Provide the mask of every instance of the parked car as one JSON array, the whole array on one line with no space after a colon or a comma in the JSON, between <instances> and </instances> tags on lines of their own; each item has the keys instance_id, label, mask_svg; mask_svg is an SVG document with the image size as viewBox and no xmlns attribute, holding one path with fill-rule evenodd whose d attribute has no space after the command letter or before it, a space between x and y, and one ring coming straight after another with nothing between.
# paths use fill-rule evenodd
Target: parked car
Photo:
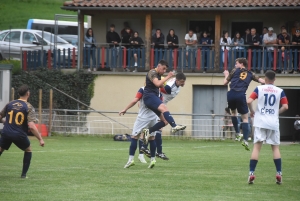
<instances>
[{"instance_id":1,"label":"parked car","mask_svg":"<svg viewBox=\"0 0 300 201\"><path fill-rule=\"evenodd\" d=\"M42 50L42 49L47 51L51 49L52 53L55 46L55 35L51 33L47 32L43 32L39 30L17 29L12 29L10 30L4 30L0 32L0 59L5 59L9 57L15 59L21 59L21 51L28 50L26 51ZM60 56L64 55L62 49L70 49L76 48L75 53L77 56L77 49L75 45L70 44L66 41L58 36L56 38L56 48L61 50ZM68 51L66 50L65 57L68 58ZM71 53L72 56L72 50Z\"/></svg>"}]
</instances>

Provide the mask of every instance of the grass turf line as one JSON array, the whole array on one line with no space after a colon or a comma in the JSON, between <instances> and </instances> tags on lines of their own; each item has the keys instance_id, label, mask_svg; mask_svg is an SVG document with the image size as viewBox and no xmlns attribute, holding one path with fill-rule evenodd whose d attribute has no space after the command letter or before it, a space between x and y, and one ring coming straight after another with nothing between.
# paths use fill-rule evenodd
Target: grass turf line
<instances>
[{"instance_id":1,"label":"grass turf line","mask_svg":"<svg viewBox=\"0 0 300 201\"><path fill-rule=\"evenodd\" d=\"M45 139L47 145L43 148L38 146L37 140L31 138L33 150L32 162L28 174L29 179L19 179L21 171L23 154L13 144L9 151L5 151L0 158L0 177L1 185L0 190L1 200L140 200L274 200L298 200L300 181L298 176L300 163L299 145L285 145L281 147L283 162L283 185L275 185L275 168L272 158L271 148L267 144L263 146L256 172L255 185L248 185L247 180L250 152L245 151L240 143L229 141L222 142L206 141L183 141L165 140L163 146L163 151L170 157L170 161L165 161L158 159L154 169L147 169L148 164L143 164L138 161L136 153L135 160L136 165L128 169L123 168L128 159L128 152L129 142L115 142L111 139L92 137L65 137L58 136Z\"/></svg>"}]
</instances>

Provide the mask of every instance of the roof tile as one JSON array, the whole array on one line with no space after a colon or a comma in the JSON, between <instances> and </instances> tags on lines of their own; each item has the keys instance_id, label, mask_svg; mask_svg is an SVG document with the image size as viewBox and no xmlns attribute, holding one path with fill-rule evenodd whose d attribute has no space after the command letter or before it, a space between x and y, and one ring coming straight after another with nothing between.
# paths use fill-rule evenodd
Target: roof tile
<instances>
[{"instance_id":1,"label":"roof tile","mask_svg":"<svg viewBox=\"0 0 300 201\"><path fill-rule=\"evenodd\" d=\"M289 7L293 7L300 6L300 0L74 0L70 1L65 1L63 5L71 7L97 7L95 6L102 7L142 7L165 8L201 8L206 7L210 8L217 7L260 7L283 7L281 6Z\"/></svg>"}]
</instances>

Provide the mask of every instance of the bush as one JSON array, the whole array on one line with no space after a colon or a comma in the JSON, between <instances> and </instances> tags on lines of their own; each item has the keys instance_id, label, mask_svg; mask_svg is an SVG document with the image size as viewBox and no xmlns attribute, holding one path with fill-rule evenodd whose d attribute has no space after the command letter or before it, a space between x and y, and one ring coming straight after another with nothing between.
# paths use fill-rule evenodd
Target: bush
<instances>
[{"instance_id":1,"label":"bush","mask_svg":"<svg viewBox=\"0 0 300 201\"><path fill-rule=\"evenodd\" d=\"M23 84L27 84L29 86L31 95L28 101L36 108L38 107L39 95L39 89L43 89L42 98L42 108L49 108L49 91L51 87L44 83L47 83L71 96L79 100L87 105L90 105L90 101L94 94L94 80L96 76L90 73L86 73L82 71L80 71L70 74L65 74L58 70L50 70L43 68L36 71L29 72L23 71L18 75L12 75L12 85L15 89L15 99L18 98L17 91L18 87ZM58 109L77 109L77 102L58 92L53 89L53 108ZM84 110L89 109L82 105L78 108Z\"/></svg>"},{"instance_id":2,"label":"bush","mask_svg":"<svg viewBox=\"0 0 300 201\"><path fill-rule=\"evenodd\" d=\"M22 71L21 66L21 61L19 60L0 60L0 64L11 64L13 65L12 74L14 75L21 74Z\"/></svg>"}]
</instances>

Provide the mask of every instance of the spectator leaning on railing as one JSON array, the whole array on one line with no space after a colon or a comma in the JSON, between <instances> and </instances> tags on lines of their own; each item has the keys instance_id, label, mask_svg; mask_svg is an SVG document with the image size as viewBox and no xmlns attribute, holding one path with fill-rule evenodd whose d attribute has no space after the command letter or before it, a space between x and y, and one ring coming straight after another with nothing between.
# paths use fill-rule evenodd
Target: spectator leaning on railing
<instances>
[{"instance_id":1,"label":"spectator leaning on railing","mask_svg":"<svg viewBox=\"0 0 300 201\"><path fill-rule=\"evenodd\" d=\"M235 49L244 49L243 44L244 46L244 40L245 39L241 38L241 36L239 32L236 32L234 38L232 40L231 45L232 45L236 46L232 48ZM242 55L238 57L243 57L243 55Z\"/></svg>"},{"instance_id":2,"label":"spectator leaning on railing","mask_svg":"<svg viewBox=\"0 0 300 201\"><path fill-rule=\"evenodd\" d=\"M288 34L286 29L282 29L281 35L280 33L278 36L278 43L281 47L281 52L282 50L281 56L281 60L282 66L284 65L284 61L285 59L288 60L288 55L285 55L285 50L289 50L289 47L287 46L285 48L285 45L288 45L290 44L290 38L289 34ZM288 69L284 69L284 66L281 72L282 74L287 73L286 70ZM282 45L284 46L281 46Z\"/></svg>"},{"instance_id":3,"label":"spectator leaning on railing","mask_svg":"<svg viewBox=\"0 0 300 201\"><path fill-rule=\"evenodd\" d=\"M296 66L294 66L294 69L298 69L295 71L293 70L294 73L299 73L300 63L300 29L296 29L298 30L295 30L295 35L293 35L292 42L292 46L293 44L292 48L294 52L297 50L296 58L295 59L295 54L293 54L293 59L294 57L293 64L294 64L294 61L297 57L297 61Z\"/></svg>"},{"instance_id":4,"label":"spectator leaning on railing","mask_svg":"<svg viewBox=\"0 0 300 201\"><path fill-rule=\"evenodd\" d=\"M207 32L205 30L203 33L203 37L201 38L200 43L203 46L201 46L203 57L202 57L204 61L204 69L203 73L206 73L207 67L208 69L207 62L208 58L209 60L209 51L211 43L211 39L207 36Z\"/></svg>"},{"instance_id":5,"label":"spectator leaning on railing","mask_svg":"<svg viewBox=\"0 0 300 201\"><path fill-rule=\"evenodd\" d=\"M137 67L138 66L137 61L138 55L138 51L140 51L139 49L141 48L142 44L144 44L143 40L139 37L139 33L136 31L135 31L132 38L130 38L130 42L133 53L134 59L135 60L134 67ZM135 69L134 72L137 72L137 69Z\"/></svg>"},{"instance_id":6,"label":"spectator leaning on railing","mask_svg":"<svg viewBox=\"0 0 300 201\"><path fill-rule=\"evenodd\" d=\"M120 42L121 42L121 40L119 35L116 31L115 33L115 25L113 24L110 25L110 29L107 33L106 38L106 43L109 43L109 46L112 47L118 47Z\"/></svg>"},{"instance_id":7,"label":"spectator leaning on railing","mask_svg":"<svg viewBox=\"0 0 300 201\"><path fill-rule=\"evenodd\" d=\"M197 44L198 40L196 35L193 30L190 29L188 33L185 36L186 52L186 59L187 61L186 66L188 66L188 60L189 50L191 51L197 49Z\"/></svg>"},{"instance_id":8,"label":"spectator leaning on railing","mask_svg":"<svg viewBox=\"0 0 300 201\"><path fill-rule=\"evenodd\" d=\"M260 44L260 38L258 34L257 35L256 30L257 29L253 28L251 30L251 35L249 45L251 46L249 47L252 51L252 64L251 69L254 73L254 71L253 67L258 67L259 62L258 57L259 52L258 54L258 52L254 53L253 50L257 50L261 49ZM256 58L255 62L254 59L254 58Z\"/></svg>"},{"instance_id":9,"label":"spectator leaning on railing","mask_svg":"<svg viewBox=\"0 0 300 201\"><path fill-rule=\"evenodd\" d=\"M263 28L263 32L260 36L260 40L261 38L260 43L261 44L263 44L263 39L264 35L268 33L268 28L266 27Z\"/></svg>"},{"instance_id":10,"label":"spectator leaning on railing","mask_svg":"<svg viewBox=\"0 0 300 201\"><path fill-rule=\"evenodd\" d=\"M273 28L271 27L268 28L268 33L264 34L263 39L263 45L266 45L266 48L268 52L267 55L268 55L267 64L270 63L271 63L271 66L273 66L274 46L275 45L277 45L277 37L276 33L273 33Z\"/></svg>"},{"instance_id":11,"label":"spectator leaning on railing","mask_svg":"<svg viewBox=\"0 0 300 201\"><path fill-rule=\"evenodd\" d=\"M87 66L89 64L89 60L88 62L89 57L91 57L93 62L93 71L96 71L96 60L95 56L96 40L94 37L93 30L92 28L89 28L86 33L84 42L85 46L85 50L86 52L85 57ZM90 66L88 66L88 71L91 71Z\"/></svg>"},{"instance_id":12,"label":"spectator leaning on railing","mask_svg":"<svg viewBox=\"0 0 300 201\"><path fill-rule=\"evenodd\" d=\"M165 38L163 32L162 34L160 29L156 29L156 31L154 35L152 37L152 45L153 45L155 49L162 49L164 48L164 44Z\"/></svg>"},{"instance_id":13,"label":"spectator leaning on railing","mask_svg":"<svg viewBox=\"0 0 300 201\"><path fill-rule=\"evenodd\" d=\"M176 35L174 30L172 29L170 29L168 34L166 40L168 47L168 48L173 49L178 48L179 40L178 41L178 36Z\"/></svg>"},{"instance_id":14,"label":"spectator leaning on railing","mask_svg":"<svg viewBox=\"0 0 300 201\"><path fill-rule=\"evenodd\" d=\"M224 64L225 58L224 54L225 50L225 49L230 50L230 46L227 45L231 45L231 38L229 36L228 31L223 31L223 34L220 40L221 50L222 48L223 52L222 60Z\"/></svg>"}]
</instances>

